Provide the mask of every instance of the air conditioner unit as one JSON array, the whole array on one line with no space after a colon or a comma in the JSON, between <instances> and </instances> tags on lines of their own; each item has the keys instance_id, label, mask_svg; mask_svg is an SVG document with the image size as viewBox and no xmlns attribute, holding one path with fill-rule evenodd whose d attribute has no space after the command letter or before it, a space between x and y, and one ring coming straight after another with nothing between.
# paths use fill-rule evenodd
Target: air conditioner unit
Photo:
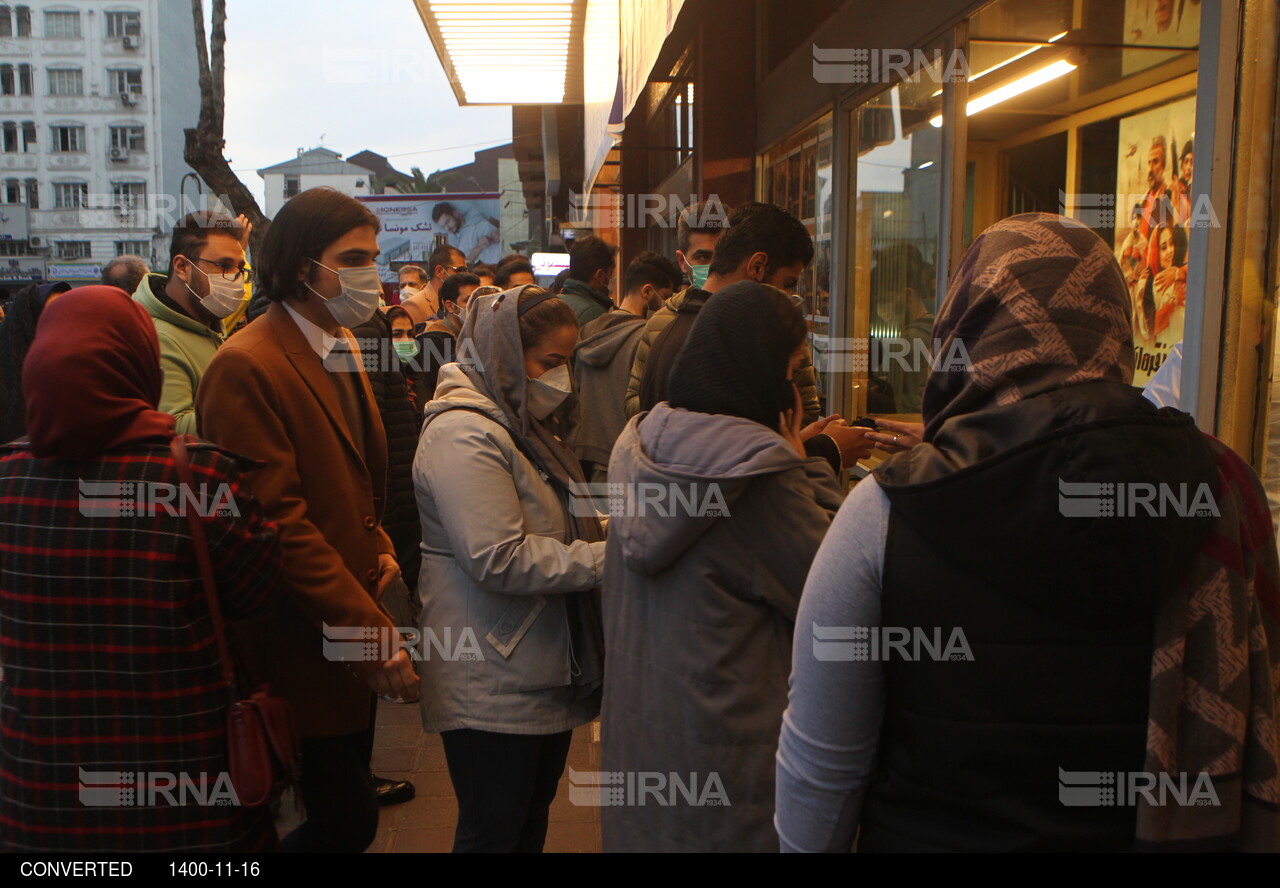
<instances>
[{"instance_id":1,"label":"air conditioner unit","mask_svg":"<svg viewBox=\"0 0 1280 888\"><path fill-rule=\"evenodd\" d=\"M34 235L29 238L30 247L39 249L47 246L47 239L42 236Z\"/></svg>"},{"instance_id":2,"label":"air conditioner unit","mask_svg":"<svg viewBox=\"0 0 1280 888\"><path fill-rule=\"evenodd\" d=\"M122 45L125 50L136 50L140 48L141 42L139 36L127 35L122 38Z\"/></svg>"},{"instance_id":3,"label":"air conditioner unit","mask_svg":"<svg viewBox=\"0 0 1280 888\"><path fill-rule=\"evenodd\" d=\"M127 106L136 106L139 101L139 95L131 92L125 92L120 95L120 98L123 104Z\"/></svg>"},{"instance_id":4,"label":"air conditioner unit","mask_svg":"<svg viewBox=\"0 0 1280 888\"><path fill-rule=\"evenodd\" d=\"M113 162L122 162L128 160L130 155L128 149L120 147L114 147L110 149L109 157Z\"/></svg>"}]
</instances>

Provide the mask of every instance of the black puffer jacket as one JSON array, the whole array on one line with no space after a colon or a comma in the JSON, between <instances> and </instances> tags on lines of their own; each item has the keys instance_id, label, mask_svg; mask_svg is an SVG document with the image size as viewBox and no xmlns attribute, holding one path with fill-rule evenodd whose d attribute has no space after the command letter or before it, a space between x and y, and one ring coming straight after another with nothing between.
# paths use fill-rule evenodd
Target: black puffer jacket
<instances>
[{"instance_id":1,"label":"black puffer jacket","mask_svg":"<svg viewBox=\"0 0 1280 888\"><path fill-rule=\"evenodd\" d=\"M414 406L396 354L390 344L391 334L390 325L382 311L377 311L369 321L351 330L368 358L378 357L369 363L368 376L386 433L388 450L387 493L382 523L396 549L396 556L405 582L413 592L418 576L421 534L412 476L412 466L423 416ZM370 348L369 340L377 340L377 348Z\"/></svg>"}]
</instances>

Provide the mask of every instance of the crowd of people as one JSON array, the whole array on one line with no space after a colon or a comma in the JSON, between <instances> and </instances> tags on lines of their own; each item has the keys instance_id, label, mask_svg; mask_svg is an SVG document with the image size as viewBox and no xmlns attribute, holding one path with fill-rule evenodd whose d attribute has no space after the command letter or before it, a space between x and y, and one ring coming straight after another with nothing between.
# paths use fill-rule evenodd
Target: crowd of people
<instances>
[{"instance_id":1,"label":"crowd of people","mask_svg":"<svg viewBox=\"0 0 1280 888\"><path fill-rule=\"evenodd\" d=\"M721 217L692 206L680 216L674 257L644 251L620 266L617 248L596 236L574 241L565 273L543 288L529 262L477 236L470 256L447 244L399 273L399 304L387 305L377 266L379 221L359 201L317 188L284 204L248 269L244 221L198 213L177 225L165 274L123 265L115 286L41 286L19 296L0 326L0 505L0 847L13 851L363 851L375 838L379 806L411 799L415 787L370 772L378 700L420 706L422 730L440 734L458 807L454 851L541 851L574 729L600 719L604 851L1095 850L1280 850L1280 572L1266 500L1252 468L1175 409L1159 408L1133 387L1136 304L1121 264L1092 230L1063 217L1032 213L1003 220L977 238L960 263L931 328L942 349L961 339L971 362L934 370L920 385L921 423L853 420L823 411L804 317L791 293L815 254L805 225L777 206L751 202ZM85 773L126 773L138 793L159 773L212 784L228 769L227 688L194 536L185 517L141 490L175 482L174 436L185 441L201 484L223 491L219 508L199 514L241 685L267 685L290 705L300 736L302 823L278 839L277 806L84 805ZM1060 483L1206 488L1212 509L1073 517L1061 507ZM1106 774L1114 787L1134 773L1207 780L1213 805L1067 804L1063 774ZM959 654L938 657L883 654L882 634L960 630ZM849 489L849 468L873 456L875 471ZM336 637L361 639L359 656L333 655ZM631 496L641 489L672 497L651 509ZM106 488L113 508L86 508L86 496Z\"/></svg>"}]
</instances>

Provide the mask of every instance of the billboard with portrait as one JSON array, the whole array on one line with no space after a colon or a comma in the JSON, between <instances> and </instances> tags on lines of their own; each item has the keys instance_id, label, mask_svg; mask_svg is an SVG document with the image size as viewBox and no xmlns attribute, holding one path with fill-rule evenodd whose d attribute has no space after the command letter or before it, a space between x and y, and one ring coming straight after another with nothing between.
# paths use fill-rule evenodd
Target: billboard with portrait
<instances>
[{"instance_id":1,"label":"billboard with portrait","mask_svg":"<svg viewBox=\"0 0 1280 888\"><path fill-rule=\"evenodd\" d=\"M447 194L389 195L358 197L380 220L383 228L378 238L381 254L377 262L384 281L395 281L397 276L392 269L407 264L425 264L437 246L446 243L459 249L466 258L467 264L484 263L495 265L511 250L505 242L501 228L501 201L499 193L486 194Z\"/></svg>"}]
</instances>

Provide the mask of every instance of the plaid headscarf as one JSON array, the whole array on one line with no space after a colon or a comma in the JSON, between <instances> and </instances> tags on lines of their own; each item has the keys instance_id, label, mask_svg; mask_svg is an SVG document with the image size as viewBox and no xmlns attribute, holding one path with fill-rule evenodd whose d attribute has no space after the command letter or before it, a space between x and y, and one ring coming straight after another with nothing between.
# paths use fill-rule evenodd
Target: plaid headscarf
<instances>
[{"instance_id":1,"label":"plaid headscarf","mask_svg":"<svg viewBox=\"0 0 1280 888\"><path fill-rule=\"evenodd\" d=\"M1005 405L1067 386L1107 380L1131 384L1134 370L1130 296L1112 251L1093 231L1070 218L1036 213L1013 216L992 226L975 240L962 260L935 321L933 339L940 344L938 364L925 387L922 410L928 442L949 418L998 405Z\"/></svg>"}]
</instances>

